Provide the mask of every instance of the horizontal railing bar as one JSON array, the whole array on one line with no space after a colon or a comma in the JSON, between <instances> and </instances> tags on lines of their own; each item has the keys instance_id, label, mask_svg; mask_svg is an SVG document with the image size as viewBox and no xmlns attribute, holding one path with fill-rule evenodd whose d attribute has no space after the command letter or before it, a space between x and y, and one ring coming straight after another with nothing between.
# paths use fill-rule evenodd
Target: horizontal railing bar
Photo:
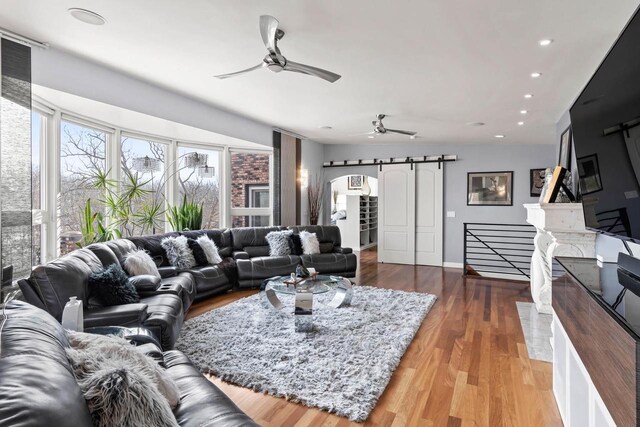
<instances>
[{"instance_id":1,"label":"horizontal railing bar","mask_svg":"<svg viewBox=\"0 0 640 427\"><path fill-rule=\"evenodd\" d=\"M494 226L498 226L503 227L501 226L520 227L533 227L533 226L525 224L511 224L491 223L483 223L467 222L463 224L470 225L477 225Z\"/></svg>"},{"instance_id":2,"label":"horizontal railing bar","mask_svg":"<svg viewBox=\"0 0 640 427\"><path fill-rule=\"evenodd\" d=\"M493 249L508 250L516 252L523 252L532 253L533 251L532 249L520 248L499 247L492 247ZM476 246L468 246L468 248L473 249L483 249L482 247Z\"/></svg>"},{"instance_id":3,"label":"horizontal railing bar","mask_svg":"<svg viewBox=\"0 0 640 427\"><path fill-rule=\"evenodd\" d=\"M489 264L473 262L469 262L466 264L472 267L477 266L478 266L502 268L514 268L514 266L509 264L505 264L504 262L499 264ZM523 266L518 266L519 269L526 270L530 268L531 267L525 267L529 265L530 264L526 264L523 268ZM523 263L514 263L514 265L521 264ZM486 260L484 261L493 262L490 260Z\"/></svg>"},{"instance_id":4,"label":"horizontal railing bar","mask_svg":"<svg viewBox=\"0 0 640 427\"><path fill-rule=\"evenodd\" d=\"M475 233L471 236L474 237L489 237L493 238L494 237L501 238L516 239L520 239L528 241L532 240L531 239L530 237L524 236L503 235L491 234L484 235L480 234L475 234Z\"/></svg>"},{"instance_id":5,"label":"horizontal railing bar","mask_svg":"<svg viewBox=\"0 0 640 427\"><path fill-rule=\"evenodd\" d=\"M503 255L506 256L515 257L519 257L530 258L531 256L531 254L508 254L504 253ZM492 253L488 252L482 252L468 251L467 254L478 255L492 255Z\"/></svg>"},{"instance_id":6,"label":"horizontal railing bar","mask_svg":"<svg viewBox=\"0 0 640 427\"><path fill-rule=\"evenodd\" d=\"M531 263L527 261L511 260L505 261L500 259L496 259L478 258L474 257L472 258L468 258L467 257L468 261L480 261L493 262L506 263L510 262L513 264L524 264L528 265ZM468 264L472 264L472 262L468 262L466 263Z\"/></svg>"},{"instance_id":7,"label":"horizontal railing bar","mask_svg":"<svg viewBox=\"0 0 640 427\"><path fill-rule=\"evenodd\" d=\"M480 228L474 229L476 228L469 228L468 226L467 230L470 231L495 231L499 232L520 233L524 233L535 234L537 231L535 229L531 230L530 229L514 230L496 229Z\"/></svg>"},{"instance_id":8,"label":"horizontal railing bar","mask_svg":"<svg viewBox=\"0 0 640 427\"><path fill-rule=\"evenodd\" d=\"M533 244L534 243L515 242L506 242L496 241L490 240L492 241L487 240L483 240L482 242L487 243L498 243L498 244L502 243L512 245L523 245L532 246Z\"/></svg>"}]
</instances>

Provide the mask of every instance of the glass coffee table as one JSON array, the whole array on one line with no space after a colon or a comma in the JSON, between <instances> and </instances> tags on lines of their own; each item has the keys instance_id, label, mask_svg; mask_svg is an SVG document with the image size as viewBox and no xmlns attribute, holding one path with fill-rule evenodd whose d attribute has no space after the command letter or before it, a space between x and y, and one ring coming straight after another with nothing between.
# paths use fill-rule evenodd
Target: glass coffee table
<instances>
[{"instance_id":1,"label":"glass coffee table","mask_svg":"<svg viewBox=\"0 0 640 427\"><path fill-rule=\"evenodd\" d=\"M285 305L278 295L294 295L294 307L295 327L297 332L310 332L313 328L312 316L314 296L331 292L335 292L330 301L324 304L332 308L337 308L350 305L353 293L351 281L340 276L326 275L319 275L314 279L308 278L294 285L285 283L290 280L291 276L280 276L264 280L260 293L262 300L272 309L279 311L284 309Z\"/></svg>"}]
</instances>

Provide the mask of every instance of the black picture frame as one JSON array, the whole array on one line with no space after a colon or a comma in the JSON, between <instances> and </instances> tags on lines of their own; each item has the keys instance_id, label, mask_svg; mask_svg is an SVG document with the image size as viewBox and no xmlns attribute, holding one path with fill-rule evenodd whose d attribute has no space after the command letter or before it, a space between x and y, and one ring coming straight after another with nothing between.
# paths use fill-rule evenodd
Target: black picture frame
<instances>
[{"instance_id":1,"label":"black picture frame","mask_svg":"<svg viewBox=\"0 0 640 427\"><path fill-rule=\"evenodd\" d=\"M560 140L560 145L558 157L558 165L570 171L571 169L571 159L572 137L572 130L570 125L561 135Z\"/></svg>"},{"instance_id":2,"label":"black picture frame","mask_svg":"<svg viewBox=\"0 0 640 427\"><path fill-rule=\"evenodd\" d=\"M603 190L603 187L600 172L597 152L590 155L581 157L577 159L578 172L580 193L583 195L594 193Z\"/></svg>"},{"instance_id":3,"label":"black picture frame","mask_svg":"<svg viewBox=\"0 0 640 427\"><path fill-rule=\"evenodd\" d=\"M513 171L492 171L488 172L467 172L467 206L513 206Z\"/></svg>"},{"instance_id":4,"label":"black picture frame","mask_svg":"<svg viewBox=\"0 0 640 427\"><path fill-rule=\"evenodd\" d=\"M542 190L544 186L546 168L538 168L534 169L530 169L530 197L538 197L542 194Z\"/></svg>"}]
</instances>

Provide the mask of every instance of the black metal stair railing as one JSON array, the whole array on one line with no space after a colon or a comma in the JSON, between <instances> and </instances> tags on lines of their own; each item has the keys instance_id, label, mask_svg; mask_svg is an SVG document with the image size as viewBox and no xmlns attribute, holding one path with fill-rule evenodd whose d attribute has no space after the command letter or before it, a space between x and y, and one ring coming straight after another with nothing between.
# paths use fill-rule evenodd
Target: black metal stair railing
<instances>
[{"instance_id":1,"label":"black metal stair railing","mask_svg":"<svg viewBox=\"0 0 640 427\"><path fill-rule=\"evenodd\" d=\"M531 258L534 252L534 238L537 232L533 226L526 224L469 223L464 223L464 263L463 267L464 275L502 274L507 275L521 275L530 278L530 266Z\"/></svg>"}]
</instances>

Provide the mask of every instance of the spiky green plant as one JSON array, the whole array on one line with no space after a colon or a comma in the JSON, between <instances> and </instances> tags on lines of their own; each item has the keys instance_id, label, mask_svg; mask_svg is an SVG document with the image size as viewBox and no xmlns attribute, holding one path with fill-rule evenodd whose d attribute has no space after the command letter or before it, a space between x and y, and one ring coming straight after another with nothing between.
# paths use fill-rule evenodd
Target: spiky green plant
<instances>
[{"instance_id":1,"label":"spiky green plant","mask_svg":"<svg viewBox=\"0 0 640 427\"><path fill-rule=\"evenodd\" d=\"M179 206L175 206L169 207L167 214L167 218L172 228L177 231L196 230L201 229L203 216L203 203L199 204L192 201L191 202L187 201L187 196L185 195L182 202Z\"/></svg>"}]
</instances>

